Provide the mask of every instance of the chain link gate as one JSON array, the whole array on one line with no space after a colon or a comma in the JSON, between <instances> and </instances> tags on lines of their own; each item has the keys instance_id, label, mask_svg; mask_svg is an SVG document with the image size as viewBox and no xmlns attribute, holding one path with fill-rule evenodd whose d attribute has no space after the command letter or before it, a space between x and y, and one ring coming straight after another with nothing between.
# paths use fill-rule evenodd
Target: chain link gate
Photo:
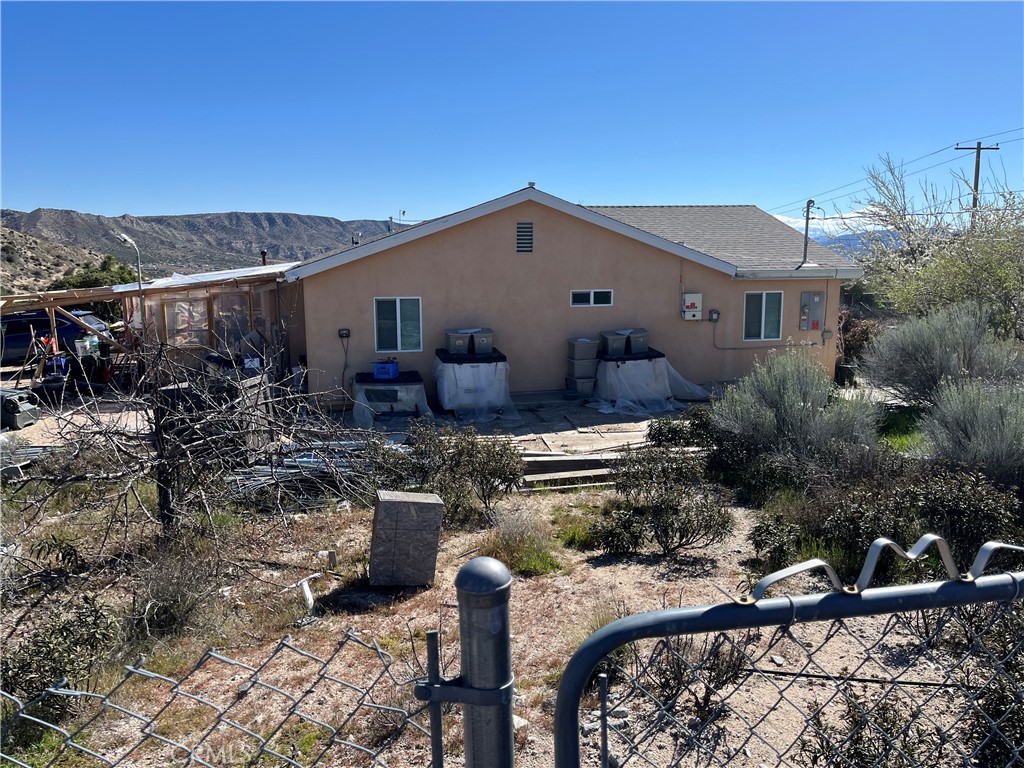
<instances>
[{"instance_id":1,"label":"chain link gate","mask_svg":"<svg viewBox=\"0 0 1024 768\"><path fill-rule=\"evenodd\" d=\"M828 564L816 559L763 578L748 598L712 606L660 610L619 619L590 636L576 652L565 671L557 696L555 719L555 768L577 768L582 765L619 766L795 766L839 768L1000 767L1024 763L1024 572L982 576L992 554L1001 549L1024 550L994 543L985 544L968 573L958 574L945 541L928 534L907 553L887 539L875 540L856 585L844 587ZM936 549L950 580L926 584L867 589L880 556L887 548L913 561ZM769 586L810 569L824 569L837 591L824 594L763 598Z\"/></svg>"}]
</instances>

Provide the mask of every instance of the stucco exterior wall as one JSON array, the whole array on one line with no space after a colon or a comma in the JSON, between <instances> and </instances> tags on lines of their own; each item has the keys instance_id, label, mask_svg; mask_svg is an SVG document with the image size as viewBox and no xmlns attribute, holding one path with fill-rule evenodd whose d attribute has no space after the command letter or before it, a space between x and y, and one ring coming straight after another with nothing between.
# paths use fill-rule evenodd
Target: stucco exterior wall
<instances>
[{"instance_id":1,"label":"stucco exterior wall","mask_svg":"<svg viewBox=\"0 0 1024 768\"><path fill-rule=\"evenodd\" d=\"M805 344L831 373L835 358L835 339L823 340L822 330L799 332L800 291L827 291L826 330L835 331L839 294L839 280L739 280L528 200L521 204L303 279L306 348L312 391L325 392L342 386L349 388L355 372L368 371L380 356L397 357L402 370L419 370L432 393L431 369L435 349L444 345L444 328L493 327L495 346L508 356L512 392L563 389L567 372L567 338L596 335L603 330L640 326L649 330L649 340L685 378L698 383L739 378L749 370L755 357L787 343ZM421 352L376 353L374 342L374 297L421 297L423 345ZM776 342L743 342L744 292L783 290L783 340ZM682 293L703 293L703 318L714 308L722 313L719 323L681 319ZM570 307L570 290L613 289L613 306ZM516 253L516 222L534 223L534 252ZM347 366L338 328L351 329Z\"/></svg>"}]
</instances>

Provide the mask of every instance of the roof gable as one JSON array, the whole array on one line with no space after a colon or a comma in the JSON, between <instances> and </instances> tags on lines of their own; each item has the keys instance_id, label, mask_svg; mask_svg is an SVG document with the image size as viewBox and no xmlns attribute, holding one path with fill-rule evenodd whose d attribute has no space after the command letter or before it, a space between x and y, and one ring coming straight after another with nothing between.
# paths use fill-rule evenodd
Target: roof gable
<instances>
[{"instance_id":1,"label":"roof gable","mask_svg":"<svg viewBox=\"0 0 1024 768\"><path fill-rule=\"evenodd\" d=\"M585 207L571 203L532 187L528 187L507 195L458 212L430 220L377 240L302 264L289 270L286 274L287 280L298 280L459 225L528 201L532 201L666 251L730 275L735 274L735 267L727 262L686 246L668 241L661 237Z\"/></svg>"},{"instance_id":2,"label":"roof gable","mask_svg":"<svg viewBox=\"0 0 1024 768\"><path fill-rule=\"evenodd\" d=\"M860 277L864 273L847 259L813 241L808 242L808 264L802 265L803 235L754 206L590 206L576 205L531 186L467 209L430 220L376 240L293 267L285 273L286 280L295 281L344 265L528 201L537 203L733 277L760 278L795 277Z\"/></svg>"}]
</instances>

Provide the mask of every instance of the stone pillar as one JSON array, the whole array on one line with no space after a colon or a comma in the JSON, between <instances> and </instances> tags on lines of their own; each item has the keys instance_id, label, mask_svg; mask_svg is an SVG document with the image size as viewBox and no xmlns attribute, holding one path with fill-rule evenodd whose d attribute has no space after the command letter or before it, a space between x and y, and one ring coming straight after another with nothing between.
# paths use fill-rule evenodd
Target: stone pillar
<instances>
[{"instance_id":1,"label":"stone pillar","mask_svg":"<svg viewBox=\"0 0 1024 768\"><path fill-rule=\"evenodd\" d=\"M443 506L443 502L436 494L378 491L374 517L370 558L369 581L371 586L420 586L432 583L434 579Z\"/></svg>"}]
</instances>

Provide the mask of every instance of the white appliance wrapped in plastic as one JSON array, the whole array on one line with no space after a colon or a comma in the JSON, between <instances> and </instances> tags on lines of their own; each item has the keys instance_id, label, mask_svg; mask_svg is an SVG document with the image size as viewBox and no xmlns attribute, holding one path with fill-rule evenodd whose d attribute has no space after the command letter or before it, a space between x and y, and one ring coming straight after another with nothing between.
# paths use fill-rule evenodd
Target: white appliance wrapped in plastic
<instances>
[{"instance_id":1,"label":"white appliance wrapped in plastic","mask_svg":"<svg viewBox=\"0 0 1024 768\"><path fill-rule=\"evenodd\" d=\"M601 361L598 366L594 396L596 401L589 404L605 413L614 412L640 416L673 411L684 407L678 400L708 400L711 394L701 387L688 381L672 367L664 357L637 360L617 361Z\"/></svg>"},{"instance_id":2,"label":"white appliance wrapped in plastic","mask_svg":"<svg viewBox=\"0 0 1024 768\"><path fill-rule=\"evenodd\" d=\"M521 418L511 400L508 384L509 363L505 362L465 363L446 363L435 357L433 368L433 375L437 385L438 400L443 408L454 411L460 421L485 422L497 419L517 420Z\"/></svg>"}]
</instances>

